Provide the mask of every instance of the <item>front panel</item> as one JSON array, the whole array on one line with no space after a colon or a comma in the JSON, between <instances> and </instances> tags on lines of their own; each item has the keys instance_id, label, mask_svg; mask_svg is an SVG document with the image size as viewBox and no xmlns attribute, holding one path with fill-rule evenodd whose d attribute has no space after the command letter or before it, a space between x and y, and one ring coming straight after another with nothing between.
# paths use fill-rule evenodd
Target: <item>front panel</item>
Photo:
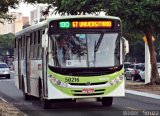
<instances>
[{"instance_id":1,"label":"front panel","mask_svg":"<svg viewBox=\"0 0 160 116\"><path fill-rule=\"evenodd\" d=\"M124 80L122 60L122 52L121 48L122 46L120 42L121 36L121 24L120 20L116 19L104 18L69 18L71 19L54 20L49 23L49 36L48 59L47 77L48 85L48 98L51 99L77 98L94 97L122 96L124 96Z\"/></svg>"},{"instance_id":2,"label":"front panel","mask_svg":"<svg viewBox=\"0 0 160 116\"><path fill-rule=\"evenodd\" d=\"M51 99L55 99L72 98L76 98L93 97L120 96L124 96L124 82L123 69L112 74L105 75L99 76L85 76L87 77L79 76L71 76L63 75L56 73L55 73L49 69L48 70L48 98Z\"/></svg>"}]
</instances>

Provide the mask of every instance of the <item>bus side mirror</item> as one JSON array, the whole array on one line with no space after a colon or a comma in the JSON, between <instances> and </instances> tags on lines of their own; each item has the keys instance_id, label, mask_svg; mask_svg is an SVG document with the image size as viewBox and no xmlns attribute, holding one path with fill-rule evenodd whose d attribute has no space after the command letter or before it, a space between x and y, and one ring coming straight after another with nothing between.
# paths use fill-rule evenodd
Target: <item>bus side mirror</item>
<instances>
[{"instance_id":1,"label":"bus side mirror","mask_svg":"<svg viewBox=\"0 0 160 116\"><path fill-rule=\"evenodd\" d=\"M122 38L124 43L124 47L123 45L124 49L125 56L128 52L129 54L129 44L128 40L126 40L123 36Z\"/></svg>"},{"instance_id":2,"label":"bus side mirror","mask_svg":"<svg viewBox=\"0 0 160 116\"><path fill-rule=\"evenodd\" d=\"M47 48L48 46L48 29L46 28L44 33L42 35L42 48Z\"/></svg>"}]
</instances>

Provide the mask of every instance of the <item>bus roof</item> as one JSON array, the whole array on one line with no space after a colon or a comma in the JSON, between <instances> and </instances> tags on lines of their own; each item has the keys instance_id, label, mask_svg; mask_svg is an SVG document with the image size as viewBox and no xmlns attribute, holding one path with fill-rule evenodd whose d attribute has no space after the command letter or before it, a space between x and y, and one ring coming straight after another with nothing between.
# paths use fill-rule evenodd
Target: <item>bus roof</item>
<instances>
[{"instance_id":1,"label":"bus roof","mask_svg":"<svg viewBox=\"0 0 160 116\"><path fill-rule=\"evenodd\" d=\"M84 18L93 18L97 19L95 18L99 19L102 18L107 19L105 18L119 20L121 19L119 17L111 16L104 16L90 15L71 15L69 16L63 16L55 17L51 17L44 21L34 25L27 27L24 29L20 31L15 34L16 36L21 35L24 33L26 33L32 30L34 30L44 26L48 26L48 24L52 21L56 20L69 19L74 19L79 18L77 19Z\"/></svg>"},{"instance_id":2,"label":"bus roof","mask_svg":"<svg viewBox=\"0 0 160 116\"><path fill-rule=\"evenodd\" d=\"M79 18L77 19L84 18L95 18L99 19L102 18L107 19L105 18L111 19L115 19L120 20L120 18L119 17L109 16L104 16L90 15L72 15L68 16L64 16L56 17L52 17L48 18L48 23L51 21L56 20L69 19L74 19Z\"/></svg>"},{"instance_id":3,"label":"bus roof","mask_svg":"<svg viewBox=\"0 0 160 116\"><path fill-rule=\"evenodd\" d=\"M37 29L44 26L47 26L47 20L46 20L42 22L40 22L37 24L35 24L25 28L22 30L16 33L15 36L21 35L21 34L29 32L29 31Z\"/></svg>"}]
</instances>

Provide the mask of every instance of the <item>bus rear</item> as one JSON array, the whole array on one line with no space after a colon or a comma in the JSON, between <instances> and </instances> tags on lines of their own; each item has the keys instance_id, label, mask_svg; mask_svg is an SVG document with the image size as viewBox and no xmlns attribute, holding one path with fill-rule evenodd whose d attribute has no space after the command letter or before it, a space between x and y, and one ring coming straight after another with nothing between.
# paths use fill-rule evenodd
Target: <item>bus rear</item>
<instances>
[{"instance_id":1,"label":"bus rear","mask_svg":"<svg viewBox=\"0 0 160 116\"><path fill-rule=\"evenodd\" d=\"M48 88L47 92L48 96L48 99L74 99L79 100L82 98L93 99L97 101L102 101L102 104L106 106L112 106L113 97L124 96L124 84L123 55L121 31L121 22L119 18L115 17L102 17L94 16L96 17L84 16L67 17L56 20L50 20L48 30L48 43L47 48L48 52L47 57L47 84Z\"/></svg>"}]
</instances>

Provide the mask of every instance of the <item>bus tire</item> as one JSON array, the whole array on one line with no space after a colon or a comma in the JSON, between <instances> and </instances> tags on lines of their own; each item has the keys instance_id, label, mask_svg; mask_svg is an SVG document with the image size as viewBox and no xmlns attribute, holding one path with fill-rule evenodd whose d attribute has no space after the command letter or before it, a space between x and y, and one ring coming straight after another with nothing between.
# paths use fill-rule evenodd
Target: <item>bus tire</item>
<instances>
[{"instance_id":1,"label":"bus tire","mask_svg":"<svg viewBox=\"0 0 160 116\"><path fill-rule=\"evenodd\" d=\"M5 77L8 79L10 79L10 74Z\"/></svg>"},{"instance_id":2,"label":"bus tire","mask_svg":"<svg viewBox=\"0 0 160 116\"><path fill-rule=\"evenodd\" d=\"M42 99L41 104L42 108L45 109L50 109L51 107L51 101L44 99Z\"/></svg>"},{"instance_id":3,"label":"bus tire","mask_svg":"<svg viewBox=\"0 0 160 116\"><path fill-rule=\"evenodd\" d=\"M25 94L25 90L24 79L22 79L22 89L24 100L30 100L31 98L31 96L26 93Z\"/></svg>"},{"instance_id":4,"label":"bus tire","mask_svg":"<svg viewBox=\"0 0 160 116\"><path fill-rule=\"evenodd\" d=\"M23 93L24 99L26 100L30 100L31 99L30 95L26 94L28 93Z\"/></svg>"},{"instance_id":5,"label":"bus tire","mask_svg":"<svg viewBox=\"0 0 160 116\"><path fill-rule=\"evenodd\" d=\"M43 95L44 97L43 92L43 91L40 81L39 83L39 97L41 104L42 108L45 109L50 109L51 107L51 101L44 99Z\"/></svg>"},{"instance_id":6,"label":"bus tire","mask_svg":"<svg viewBox=\"0 0 160 116\"><path fill-rule=\"evenodd\" d=\"M105 106L112 106L113 98L114 97L103 97L101 103L102 101L102 105Z\"/></svg>"}]
</instances>

